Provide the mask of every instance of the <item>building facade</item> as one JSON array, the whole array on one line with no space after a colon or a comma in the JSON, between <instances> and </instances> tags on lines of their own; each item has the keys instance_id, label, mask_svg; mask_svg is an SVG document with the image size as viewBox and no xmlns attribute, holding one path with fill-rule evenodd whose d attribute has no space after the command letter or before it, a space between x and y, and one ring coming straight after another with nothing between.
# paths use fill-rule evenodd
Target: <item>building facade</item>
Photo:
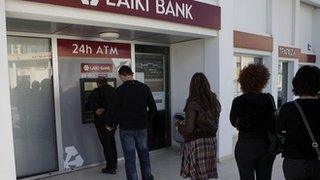
<instances>
[{"instance_id":1,"label":"building facade","mask_svg":"<svg viewBox=\"0 0 320 180\"><path fill-rule=\"evenodd\" d=\"M273 94L279 105L294 99L291 82L292 78L299 67L306 64L319 65L320 51L320 0L191 0L187 1L177 0L90 0L75 0L71 1L59 0L6 0L0 2L0 72L3 79L0 83L2 125L0 131L0 137L2 157L0 172L0 179L32 179L67 172L100 164L104 161L89 113L86 108L86 96L94 86L93 79L102 75L108 77L110 84L116 87L119 83L116 72L118 67L125 64L130 65L135 72L135 78L146 83L151 89L156 100L159 112L155 121L150 125L149 142L151 150L155 150L178 145L175 139L174 114L182 112L187 98L190 79L195 72L204 72L210 81L213 91L217 93L222 105L222 110L218 135L218 154L220 161L232 157L237 131L230 126L229 113L233 98L242 93L236 79L241 69L251 63L266 64L272 75L265 92Z\"/></svg>"}]
</instances>

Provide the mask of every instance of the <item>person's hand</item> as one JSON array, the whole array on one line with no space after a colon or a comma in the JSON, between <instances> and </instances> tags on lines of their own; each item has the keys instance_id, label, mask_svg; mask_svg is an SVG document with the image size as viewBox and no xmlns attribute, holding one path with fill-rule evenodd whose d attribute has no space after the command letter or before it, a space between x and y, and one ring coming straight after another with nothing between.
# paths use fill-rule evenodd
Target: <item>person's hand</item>
<instances>
[{"instance_id":1,"label":"person's hand","mask_svg":"<svg viewBox=\"0 0 320 180\"><path fill-rule=\"evenodd\" d=\"M177 121L175 124L176 127L178 127L182 125L183 123L183 121Z\"/></svg>"},{"instance_id":2,"label":"person's hand","mask_svg":"<svg viewBox=\"0 0 320 180\"><path fill-rule=\"evenodd\" d=\"M105 110L106 109L99 109L95 111L97 112L96 113L97 115L101 115Z\"/></svg>"},{"instance_id":3,"label":"person's hand","mask_svg":"<svg viewBox=\"0 0 320 180\"><path fill-rule=\"evenodd\" d=\"M106 128L109 132L113 131L113 128L108 126L106 126Z\"/></svg>"}]
</instances>

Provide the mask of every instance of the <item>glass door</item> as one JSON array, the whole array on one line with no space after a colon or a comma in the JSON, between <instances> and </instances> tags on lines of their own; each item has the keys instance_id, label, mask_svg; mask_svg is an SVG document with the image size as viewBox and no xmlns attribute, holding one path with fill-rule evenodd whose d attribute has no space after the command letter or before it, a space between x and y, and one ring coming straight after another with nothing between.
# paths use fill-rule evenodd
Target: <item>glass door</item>
<instances>
[{"instance_id":1,"label":"glass door","mask_svg":"<svg viewBox=\"0 0 320 180\"><path fill-rule=\"evenodd\" d=\"M240 83L238 81L239 76L242 69L251 64L263 64L263 62L262 58L258 57L244 56L239 55L235 55L234 58L235 63L234 80L234 97L236 97L242 94Z\"/></svg>"},{"instance_id":2,"label":"glass door","mask_svg":"<svg viewBox=\"0 0 320 180\"><path fill-rule=\"evenodd\" d=\"M278 107L280 107L287 102L288 102L288 88L289 70L289 62L283 61L279 61L278 70Z\"/></svg>"},{"instance_id":3,"label":"glass door","mask_svg":"<svg viewBox=\"0 0 320 180\"><path fill-rule=\"evenodd\" d=\"M144 52L136 52L136 60L135 64L136 70L136 79L143 82L148 85L151 90L155 100L157 106L158 112L156 118L152 122L149 129L149 146L150 150L154 150L167 147L171 145L170 126L170 118L168 104L168 98L167 67L167 61L165 53L150 51L146 47L143 49L148 51ZM161 47L158 48L161 49Z\"/></svg>"},{"instance_id":4,"label":"glass door","mask_svg":"<svg viewBox=\"0 0 320 180\"><path fill-rule=\"evenodd\" d=\"M56 139L53 92L51 43L50 39L40 38L18 37L8 36L8 58L10 78L11 103L13 127L14 144L17 176L21 178L57 171L58 167Z\"/></svg>"}]
</instances>

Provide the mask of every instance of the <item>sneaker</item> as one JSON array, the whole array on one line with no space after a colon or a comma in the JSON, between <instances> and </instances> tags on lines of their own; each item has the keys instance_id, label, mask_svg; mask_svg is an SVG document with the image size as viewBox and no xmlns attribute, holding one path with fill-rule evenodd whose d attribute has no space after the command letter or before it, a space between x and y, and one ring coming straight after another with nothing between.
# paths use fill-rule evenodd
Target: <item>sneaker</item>
<instances>
[{"instance_id":1,"label":"sneaker","mask_svg":"<svg viewBox=\"0 0 320 180\"><path fill-rule=\"evenodd\" d=\"M112 168L114 169L107 168L103 168L101 171L102 173L111 174L116 174L116 169Z\"/></svg>"}]
</instances>

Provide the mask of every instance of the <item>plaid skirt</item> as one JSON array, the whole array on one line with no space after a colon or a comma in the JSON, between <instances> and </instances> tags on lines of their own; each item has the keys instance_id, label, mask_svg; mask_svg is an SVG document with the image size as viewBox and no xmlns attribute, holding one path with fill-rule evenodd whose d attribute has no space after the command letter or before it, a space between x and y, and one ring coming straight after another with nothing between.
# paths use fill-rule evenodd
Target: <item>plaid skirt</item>
<instances>
[{"instance_id":1,"label":"plaid skirt","mask_svg":"<svg viewBox=\"0 0 320 180\"><path fill-rule=\"evenodd\" d=\"M217 138L214 137L210 138L202 138L183 144L182 151L182 159L181 172L181 176L185 178L190 178L193 180L207 180L213 178L218 178L217 166L216 155L216 139Z\"/></svg>"}]
</instances>

